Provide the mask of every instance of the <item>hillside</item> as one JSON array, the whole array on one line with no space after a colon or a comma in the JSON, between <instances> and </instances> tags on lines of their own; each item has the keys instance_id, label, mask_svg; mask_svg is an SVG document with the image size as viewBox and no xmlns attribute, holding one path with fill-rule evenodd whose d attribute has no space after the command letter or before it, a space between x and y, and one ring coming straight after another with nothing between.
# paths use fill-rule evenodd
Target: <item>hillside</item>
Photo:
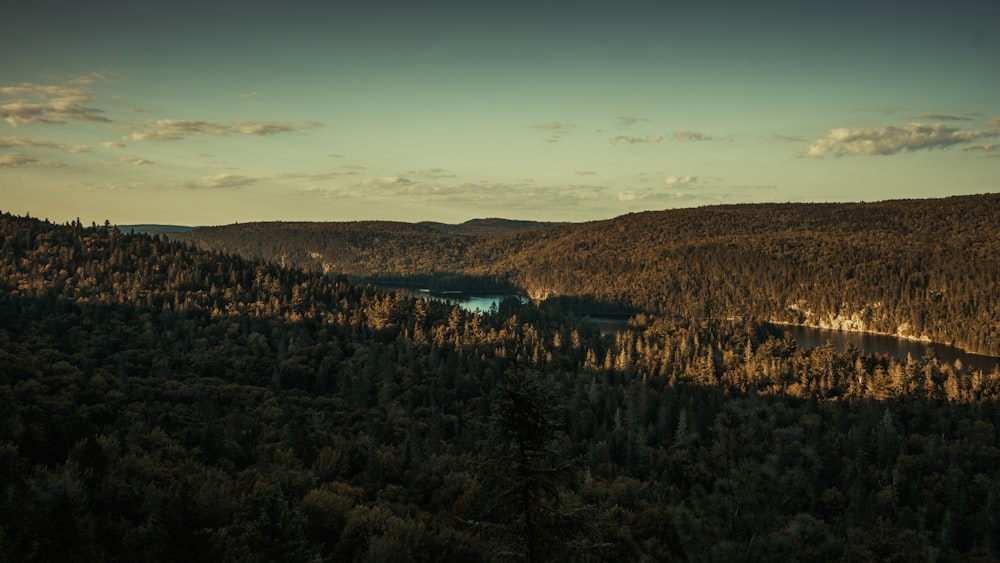
<instances>
[{"instance_id":1,"label":"hillside","mask_svg":"<svg viewBox=\"0 0 1000 563\"><path fill-rule=\"evenodd\" d=\"M604 336L548 300L536 306L509 299L489 315L351 284L348 280L194 248L156 236L0 215L0 535L1 561L375 561L464 561L995 560L1000 554L997 418L1000 376L938 361L932 354L907 361L826 346L811 351L751 320L681 319L641 314L615 336Z\"/></svg>"},{"instance_id":2,"label":"hillside","mask_svg":"<svg viewBox=\"0 0 1000 563\"><path fill-rule=\"evenodd\" d=\"M466 258L481 237L498 232L505 234L522 230L526 225L514 223L447 225L432 223L415 224L395 222L361 221L338 223L288 222L251 223L200 228L172 237L178 240L194 243L201 248L239 254L249 258L272 261L286 266L349 276L353 278L403 280L435 288L459 283L466 287L508 287L505 283L492 279L485 280L467 276Z\"/></svg>"},{"instance_id":3,"label":"hillside","mask_svg":"<svg viewBox=\"0 0 1000 563\"><path fill-rule=\"evenodd\" d=\"M1000 355L1000 194L933 199L847 204L769 204L707 207L632 214L605 221L574 224L527 224L528 230L499 229L471 234L469 229L405 223L268 223L197 229L180 237L199 246L362 279L407 280L422 284L468 283L471 287L516 287L536 297L557 297L601 307L701 319L739 316L843 329L871 331L952 344L974 352Z\"/></svg>"}]
</instances>

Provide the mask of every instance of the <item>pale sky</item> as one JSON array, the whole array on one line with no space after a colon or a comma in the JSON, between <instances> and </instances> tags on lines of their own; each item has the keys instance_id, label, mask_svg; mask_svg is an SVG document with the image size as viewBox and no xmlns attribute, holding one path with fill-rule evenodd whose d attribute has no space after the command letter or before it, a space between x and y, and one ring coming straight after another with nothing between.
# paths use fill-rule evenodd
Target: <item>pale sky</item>
<instances>
[{"instance_id":1,"label":"pale sky","mask_svg":"<svg viewBox=\"0 0 1000 563\"><path fill-rule=\"evenodd\" d=\"M264 220L385 220L458 222L480 217L582 222L637 211L727 203L805 201L871 201L1000 191L1000 2L842 2L838 3L638 2L243 2L228 7L184 0L160 3L35 1L0 8L0 211L66 221L211 225Z\"/></svg>"}]
</instances>

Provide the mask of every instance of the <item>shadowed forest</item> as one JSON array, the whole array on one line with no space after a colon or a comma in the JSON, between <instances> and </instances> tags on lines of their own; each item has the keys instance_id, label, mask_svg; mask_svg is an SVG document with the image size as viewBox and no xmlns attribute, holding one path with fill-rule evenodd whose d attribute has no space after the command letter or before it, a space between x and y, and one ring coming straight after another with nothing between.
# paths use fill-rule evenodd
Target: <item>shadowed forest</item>
<instances>
[{"instance_id":1,"label":"shadowed forest","mask_svg":"<svg viewBox=\"0 0 1000 563\"><path fill-rule=\"evenodd\" d=\"M849 205L719 207L633 215L595 224L497 226L474 233L431 225L301 226L315 236L307 252L257 224L214 230L237 244L275 245L210 251L159 236L0 214L0 560L11 561L963 561L1000 559L1000 372L984 373L928 355L903 361L858 350L806 349L758 319L809 321L846 312L887 333L908 322L913 334L997 352L998 196ZM359 277L457 276L564 297L526 304L512 297L485 314L355 283ZM571 311L574 298L641 311L617 334L606 335Z\"/></svg>"}]
</instances>

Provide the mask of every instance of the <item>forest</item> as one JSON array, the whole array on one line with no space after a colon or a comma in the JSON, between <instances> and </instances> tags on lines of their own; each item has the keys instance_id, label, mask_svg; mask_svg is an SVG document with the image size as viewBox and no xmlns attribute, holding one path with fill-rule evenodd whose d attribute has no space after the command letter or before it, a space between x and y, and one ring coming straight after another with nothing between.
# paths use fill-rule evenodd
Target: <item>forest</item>
<instances>
[{"instance_id":1,"label":"forest","mask_svg":"<svg viewBox=\"0 0 1000 563\"><path fill-rule=\"evenodd\" d=\"M300 254L294 262L201 248L161 236L0 213L0 561L991 561L1000 559L1000 376L937 360L933 352L903 360L853 349L804 348L766 322L773 307L801 299L797 314L882 300L870 317L894 323L922 311L921 332L995 347L997 306L996 195L936 202L711 208L635 215L595 224L534 226L473 234L406 225L340 227L336 237L314 228L317 243L359 237L341 249L357 270L317 267ZM615 334L604 334L556 298L527 303L511 297L485 313L354 283L373 256L365 247L381 248L383 263L402 275L444 271L643 309ZM292 243L251 224L244 231L292 256ZM390 240L408 240L412 271L392 259ZM436 256L435 239L460 238L455 254ZM581 260L592 260L588 276L573 275ZM493 256L472 268L468 251ZM730 287L722 282L741 276L755 283Z\"/></svg>"},{"instance_id":2,"label":"forest","mask_svg":"<svg viewBox=\"0 0 1000 563\"><path fill-rule=\"evenodd\" d=\"M753 318L811 326L875 332L954 345L973 353L1000 355L1000 193L935 199L861 203L729 205L631 214L604 221L556 224L493 221L490 230L475 222L446 228L439 224L372 222L336 223L255 223L196 229L176 237L206 249L233 253L311 270L343 274L357 281L409 282L438 289L517 289L537 298L554 297L582 312L642 312L681 319Z\"/></svg>"}]
</instances>

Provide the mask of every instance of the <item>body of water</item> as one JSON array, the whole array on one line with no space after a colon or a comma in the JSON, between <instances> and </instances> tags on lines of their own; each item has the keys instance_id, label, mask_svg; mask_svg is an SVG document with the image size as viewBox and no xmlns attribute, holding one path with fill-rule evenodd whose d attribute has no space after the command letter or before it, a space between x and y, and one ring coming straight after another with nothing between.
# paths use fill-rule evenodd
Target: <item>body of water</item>
<instances>
[{"instance_id":1,"label":"body of water","mask_svg":"<svg viewBox=\"0 0 1000 563\"><path fill-rule=\"evenodd\" d=\"M519 294L509 293L470 292L458 291L437 291L401 286L377 285L381 289L391 290L426 299L431 299L457 305L466 311L483 313L487 312L494 306L499 306L500 302L506 298L513 296L518 298L523 303L527 301L527 297Z\"/></svg>"},{"instance_id":2,"label":"body of water","mask_svg":"<svg viewBox=\"0 0 1000 563\"><path fill-rule=\"evenodd\" d=\"M981 370L988 374L1000 364L1000 358L969 353L953 346L902 339L886 335L816 328L792 325L774 324L773 327L780 333L789 333L801 347L809 349L824 346L828 340L839 351L843 352L849 343L866 353L887 354L905 362L908 356L918 360L924 356L928 348L933 348L934 354L939 362L953 364L957 359L967 368Z\"/></svg>"}]
</instances>

